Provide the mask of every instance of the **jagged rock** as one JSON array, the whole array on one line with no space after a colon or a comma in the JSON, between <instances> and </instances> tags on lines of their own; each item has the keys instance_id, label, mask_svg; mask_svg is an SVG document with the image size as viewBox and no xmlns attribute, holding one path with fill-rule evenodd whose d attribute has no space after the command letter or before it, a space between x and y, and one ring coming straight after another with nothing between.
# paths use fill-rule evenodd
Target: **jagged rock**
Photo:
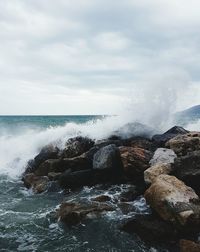
<instances>
[{"instance_id":1,"label":"jagged rock","mask_svg":"<svg viewBox=\"0 0 200 252\"><path fill-rule=\"evenodd\" d=\"M177 157L173 150L164 148L158 148L155 152L153 157L150 161L151 166L156 165L154 164L164 163L173 164L176 157Z\"/></svg>"},{"instance_id":2,"label":"jagged rock","mask_svg":"<svg viewBox=\"0 0 200 252\"><path fill-rule=\"evenodd\" d=\"M59 148L51 144L42 148L40 152L33 160L29 160L25 169L25 174L28 173L34 172L39 166L41 164L45 161L49 159L56 159L58 158Z\"/></svg>"},{"instance_id":3,"label":"jagged rock","mask_svg":"<svg viewBox=\"0 0 200 252\"><path fill-rule=\"evenodd\" d=\"M117 173L120 169L121 162L120 161L120 157L119 150L115 145L111 144L102 148L98 151L95 154L93 160L93 169L95 170L99 170L110 169Z\"/></svg>"},{"instance_id":4,"label":"jagged rock","mask_svg":"<svg viewBox=\"0 0 200 252\"><path fill-rule=\"evenodd\" d=\"M111 201L111 197L107 195L102 195L98 196L90 199L93 201L100 202L104 202Z\"/></svg>"},{"instance_id":5,"label":"jagged rock","mask_svg":"<svg viewBox=\"0 0 200 252\"><path fill-rule=\"evenodd\" d=\"M182 240L184 239L180 240L180 252L200 252L200 244L198 243L196 243L192 241L188 240Z\"/></svg>"},{"instance_id":6,"label":"jagged rock","mask_svg":"<svg viewBox=\"0 0 200 252\"><path fill-rule=\"evenodd\" d=\"M119 195L119 200L122 202L130 202L134 201L137 197L143 193L143 189L142 191L141 188L137 188L136 186L132 186L130 187L124 191Z\"/></svg>"},{"instance_id":7,"label":"jagged rock","mask_svg":"<svg viewBox=\"0 0 200 252\"><path fill-rule=\"evenodd\" d=\"M164 174L170 174L172 171L173 170L171 164L167 163L159 163L157 164L156 164L152 166L146 170L144 172L144 179L147 185L148 184L152 184L156 179L159 175Z\"/></svg>"},{"instance_id":8,"label":"jagged rock","mask_svg":"<svg viewBox=\"0 0 200 252\"><path fill-rule=\"evenodd\" d=\"M86 204L81 203L69 202L65 202L67 203L62 203L59 209L58 208L57 217L58 217L60 221L64 222L67 226L75 225L79 224L81 221L87 217L96 217L100 214L104 212L110 211L114 211L114 209L112 206L105 203L97 203L93 202L89 204L90 203L84 203Z\"/></svg>"},{"instance_id":9,"label":"jagged rock","mask_svg":"<svg viewBox=\"0 0 200 252\"><path fill-rule=\"evenodd\" d=\"M141 176L143 176L143 172L149 167L149 162L152 156L152 154L150 151L139 148L128 147L124 147L124 146L119 148L122 162L124 171L128 178L135 179L140 179Z\"/></svg>"},{"instance_id":10,"label":"jagged rock","mask_svg":"<svg viewBox=\"0 0 200 252\"><path fill-rule=\"evenodd\" d=\"M176 177L168 175L160 175L145 193L145 197L147 201L150 205L164 220L169 221L181 226L194 225L199 225L200 221L200 203L199 198L192 188L188 187L181 181L176 178Z\"/></svg>"},{"instance_id":11,"label":"jagged rock","mask_svg":"<svg viewBox=\"0 0 200 252\"><path fill-rule=\"evenodd\" d=\"M94 146L94 142L93 140L86 137L84 137L78 136L80 137L71 138L67 141L64 149L60 154L61 157L64 158L73 158L81 155L89 150Z\"/></svg>"},{"instance_id":12,"label":"jagged rock","mask_svg":"<svg viewBox=\"0 0 200 252\"><path fill-rule=\"evenodd\" d=\"M175 160L175 164L174 165L175 169L175 173L174 173L176 177L184 181L188 186L192 187L195 191L200 192L200 151L193 151L184 156L181 156Z\"/></svg>"},{"instance_id":13,"label":"jagged rock","mask_svg":"<svg viewBox=\"0 0 200 252\"><path fill-rule=\"evenodd\" d=\"M99 150L101 148L105 147L109 145L114 145L118 147L123 145L124 141L120 139L102 139L104 140L100 140L96 141L95 145L93 146Z\"/></svg>"},{"instance_id":14,"label":"jagged rock","mask_svg":"<svg viewBox=\"0 0 200 252\"><path fill-rule=\"evenodd\" d=\"M23 178L24 185L29 189L30 188L32 188L35 193L41 193L47 190L49 184L49 180L48 177L44 176L36 176L35 174L31 173L30 174L26 174Z\"/></svg>"},{"instance_id":15,"label":"jagged rock","mask_svg":"<svg viewBox=\"0 0 200 252\"><path fill-rule=\"evenodd\" d=\"M166 146L173 150L178 156L182 156L187 155L188 152L191 152L196 150L200 150L200 132L191 132L189 133L184 135L180 135L174 138L173 138L166 143Z\"/></svg>"},{"instance_id":16,"label":"jagged rock","mask_svg":"<svg viewBox=\"0 0 200 252\"><path fill-rule=\"evenodd\" d=\"M63 173L59 178L59 183L62 188L77 188L82 186L91 185L94 183L94 174L92 170L90 169L88 170L87 170L71 172L71 170L68 170Z\"/></svg>"},{"instance_id":17,"label":"jagged rock","mask_svg":"<svg viewBox=\"0 0 200 252\"><path fill-rule=\"evenodd\" d=\"M156 216L156 217L152 215L136 215L136 217L127 221L122 225L121 230L122 230L129 233L136 233L141 239L145 241L150 242L153 244L158 244L164 241L176 240L176 231L172 225L164 221Z\"/></svg>"},{"instance_id":18,"label":"jagged rock","mask_svg":"<svg viewBox=\"0 0 200 252\"><path fill-rule=\"evenodd\" d=\"M49 179L55 181L53 180L58 180L60 177L62 173L60 172L55 173L57 172L50 172L49 174L48 172L48 177Z\"/></svg>"},{"instance_id":19,"label":"jagged rock","mask_svg":"<svg viewBox=\"0 0 200 252\"><path fill-rule=\"evenodd\" d=\"M157 146L161 147L165 147L165 143L171 139L177 136L178 135L180 135L188 133L190 131L188 131L183 128L178 126L175 126L163 134L159 135L154 135L152 138L153 142L156 143Z\"/></svg>"},{"instance_id":20,"label":"jagged rock","mask_svg":"<svg viewBox=\"0 0 200 252\"><path fill-rule=\"evenodd\" d=\"M152 152L154 152L156 150L156 146L151 140L147 138L141 137L138 136L138 137L131 138L124 141L124 145L127 146L133 147L136 148L140 148L151 151Z\"/></svg>"},{"instance_id":21,"label":"jagged rock","mask_svg":"<svg viewBox=\"0 0 200 252\"><path fill-rule=\"evenodd\" d=\"M71 158L70 158L47 160L44 162L35 170L35 174L39 176L47 176L49 172L54 172L58 173L59 172L63 172L69 169L70 169L73 171L83 170L92 168L91 165L90 161L88 159L85 154L82 155L77 157Z\"/></svg>"}]
</instances>

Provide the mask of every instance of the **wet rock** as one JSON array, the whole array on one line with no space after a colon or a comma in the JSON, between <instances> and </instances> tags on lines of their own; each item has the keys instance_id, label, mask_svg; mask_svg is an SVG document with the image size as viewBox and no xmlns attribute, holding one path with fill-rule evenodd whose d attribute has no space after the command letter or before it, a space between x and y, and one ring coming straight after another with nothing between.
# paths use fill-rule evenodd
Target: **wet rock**
<instances>
[{"instance_id":1,"label":"wet rock","mask_svg":"<svg viewBox=\"0 0 200 252\"><path fill-rule=\"evenodd\" d=\"M100 140L96 141L95 146L93 147L95 147L99 150L101 148L105 147L109 145L114 145L118 147L123 145L124 141L120 139L102 139L104 140Z\"/></svg>"},{"instance_id":2,"label":"wet rock","mask_svg":"<svg viewBox=\"0 0 200 252\"><path fill-rule=\"evenodd\" d=\"M156 146L151 140L147 138L141 137L137 136L139 137L133 137L135 138L127 139L128 140L124 141L124 145L127 146L133 147L136 148L140 148L151 151L152 152L154 152L156 150Z\"/></svg>"},{"instance_id":3,"label":"wet rock","mask_svg":"<svg viewBox=\"0 0 200 252\"><path fill-rule=\"evenodd\" d=\"M151 184L156 180L159 175L166 174L170 174L173 170L172 165L168 163L159 163L157 164L156 164L152 166L146 170L144 172L144 179L146 184Z\"/></svg>"},{"instance_id":4,"label":"wet rock","mask_svg":"<svg viewBox=\"0 0 200 252\"><path fill-rule=\"evenodd\" d=\"M43 177L39 176L34 175L36 174L31 173L30 174L26 174L23 178L24 185L29 189L32 188L35 193L41 193L47 190L48 189L49 181L48 177L42 176Z\"/></svg>"},{"instance_id":5,"label":"wet rock","mask_svg":"<svg viewBox=\"0 0 200 252\"><path fill-rule=\"evenodd\" d=\"M129 233L134 233L138 235L142 240L153 243L158 244L164 241L176 240L176 232L172 225L164 221L156 216L156 217L152 215L136 215L136 217L127 221L122 225L121 230L122 230Z\"/></svg>"},{"instance_id":6,"label":"wet rock","mask_svg":"<svg viewBox=\"0 0 200 252\"><path fill-rule=\"evenodd\" d=\"M153 157L150 161L151 166L155 165L156 164L162 163L173 164L176 157L177 157L173 150L164 148L158 148L155 152Z\"/></svg>"},{"instance_id":7,"label":"wet rock","mask_svg":"<svg viewBox=\"0 0 200 252\"><path fill-rule=\"evenodd\" d=\"M73 171L83 170L88 169L92 169L91 164L87 157L86 157L84 153L83 155L76 157L72 158L56 159L51 160L47 160L40 165L35 171L35 174L39 176L47 176L49 172L50 173L53 172L57 173L61 172L61 173L69 169L70 169Z\"/></svg>"},{"instance_id":8,"label":"wet rock","mask_svg":"<svg viewBox=\"0 0 200 252\"><path fill-rule=\"evenodd\" d=\"M178 156L182 156L187 155L188 152L191 152L196 150L200 150L200 132L190 132L190 133L183 135L178 135L177 137L173 138L166 143L166 146L173 150Z\"/></svg>"},{"instance_id":9,"label":"wet rock","mask_svg":"<svg viewBox=\"0 0 200 252\"><path fill-rule=\"evenodd\" d=\"M119 196L119 200L122 202L130 202L134 201L137 197L143 193L143 189L142 191L141 188L137 188L136 186L132 186L126 190L123 191Z\"/></svg>"},{"instance_id":10,"label":"wet rock","mask_svg":"<svg viewBox=\"0 0 200 252\"><path fill-rule=\"evenodd\" d=\"M138 136L143 137L147 137L145 138L151 137L154 133L155 135L155 130L151 128L146 125L136 122L132 123L128 123L123 126L116 131L113 132L113 135L117 136L123 139L126 139Z\"/></svg>"},{"instance_id":11,"label":"wet rock","mask_svg":"<svg viewBox=\"0 0 200 252\"><path fill-rule=\"evenodd\" d=\"M126 147L125 148L124 146L119 148L122 162L124 171L127 177L131 179L140 179L141 175L143 178L143 173L149 166L149 162L152 156L152 154L151 152L140 148Z\"/></svg>"},{"instance_id":12,"label":"wet rock","mask_svg":"<svg viewBox=\"0 0 200 252\"><path fill-rule=\"evenodd\" d=\"M94 182L94 178L93 180L94 174L93 176L93 171L89 169L90 170L86 170L73 172L70 170L65 171L59 178L59 183L62 188L76 188L88 185L92 185Z\"/></svg>"},{"instance_id":13,"label":"wet rock","mask_svg":"<svg viewBox=\"0 0 200 252\"><path fill-rule=\"evenodd\" d=\"M86 204L80 203L71 202L67 202L62 204L58 210L57 215L60 221L64 222L67 226L75 225L79 224L82 220L88 217L96 217L100 214L104 212L110 211L114 211L114 209L112 206L105 203L97 203L93 202L89 204L90 203L84 203Z\"/></svg>"},{"instance_id":14,"label":"wet rock","mask_svg":"<svg viewBox=\"0 0 200 252\"><path fill-rule=\"evenodd\" d=\"M55 173L57 172L50 172L49 174L48 172L48 177L49 179L55 181L53 180L58 180L60 177L62 173L61 172Z\"/></svg>"},{"instance_id":15,"label":"wet rock","mask_svg":"<svg viewBox=\"0 0 200 252\"><path fill-rule=\"evenodd\" d=\"M163 134L158 135L154 135L152 138L152 140L157 146L161 147L165 147L165 143L171 139L177 136L178 135L186 134L190 131L188 131L183 128L178 126L175 126Z\"/></svg>"},{"instance_id":16,"label":"wet rock","mask_svg":"<svg viewBox=\"0 0 200 252\"><path fill-rule=\"evenodd\" d=\"M180 252L200 252L200 244L198 243L192 242L194 241L186 240L180 240Z\"/></svg>"},{"instance_id":17,"label":"wet rock","mask_svg":"<svg viewBox=\"0 0 200 252\"><path fill-rule=\"evenodd\" d=\"M119 150L115 145L111 144L102 148L98 151L95 154L93 160L93 169L98 171L107 169L108 170L113 170L113 173L119 173L121 170L121 162Z\"/></svg>"},{"instance_id":18,"label":"wet rock","mask_svg":"<svg viewBox=\"0 0 200 252\"><path fill-rule=\"evenodd\" d=\"M79 137L71 138L67 141L64 149L60 154L62 158L73 158L81 155L86 152L93 147L94 143L95 142L91 139L86 137L77 136Z\"/></svg>"},{"instance_id":19,"label":"wet rock","mask_svg":"<svg viewBox=\"0 0 200 252\"><path fill-rule=\"evenodd\" d=\"M176 177L184 181L188 186L192 187L195 191L199 193L200 191L200 151L193 151L184 156L181 156L175 160L174 169L175 169L175 173L174 173Z\"/></svg>"},{"instance_id":20,"label":"wet rock","mask_svg":"<svg viewBox=\"0 0 200 252\"><path fill-rule=\"evenodd\" d=\"M35 170L35 174L38 176L46 176L50 173L52 172L57 173L59 173L65 171L66 168L64 160L60 159L49 159L44 162Z\"/></svg>"},{"instance_id":21,"label":"wet rock","mask_svg":"<svg viewBox=\"0 0 200 252\"><path fill-rule=\"evenodd\" d=\"M188 187L181 181L176 178L176 177L168 175L160 175L145 193L145 197L147 201L150 205L160 216L164 220L169 221L176 224L180 226L195 225L199 225L200 221L200 203L199 198L192 188Z\"/></svg>"},{"instance_id":22,"label":"wet rock","mask_svg":"<svg viewBox=\"0 0 200 252\"><path fill-rule=\"evenodd\" d=\"M58 155L59 151L58 147L55 146L51 144L42 148L39 154L33 159L28 161L27 165L25 169L25 173L23 174L34 172L39 166L41 164L48 159L54 159L58 158Z\"/></svg>"},{"instance_id":23,"label":"wet rock","mask_svg":"<svg viewBox=\"0 0 200 252\"><path fill-rule=\"evenodd\" d=\"M104 202L111 201L111 197L107 195L101 195L94 198L91 198L92 201L100 202Z\"/></svg>"}]
</instances>

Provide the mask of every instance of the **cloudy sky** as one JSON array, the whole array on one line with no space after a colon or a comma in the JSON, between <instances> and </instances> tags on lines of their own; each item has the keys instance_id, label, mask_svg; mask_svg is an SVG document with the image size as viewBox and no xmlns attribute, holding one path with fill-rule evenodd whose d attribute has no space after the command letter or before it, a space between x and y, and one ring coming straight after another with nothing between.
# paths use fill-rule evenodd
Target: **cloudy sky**
<instances>
[{"instance_id":1,"label":"cloudy sky","mask_svg":"<svg viewBox=\"0 0 200 252\"><path fill-rule=\"evenodd\" d=\"M199 13L200 7L199 0L95 0L0 0L0 114L115 114L137 103L144 103L155 101L167 101L163 104L173 103L174 109L179 110L200 103L200 17Z\"/></svg>"}]
</instances>

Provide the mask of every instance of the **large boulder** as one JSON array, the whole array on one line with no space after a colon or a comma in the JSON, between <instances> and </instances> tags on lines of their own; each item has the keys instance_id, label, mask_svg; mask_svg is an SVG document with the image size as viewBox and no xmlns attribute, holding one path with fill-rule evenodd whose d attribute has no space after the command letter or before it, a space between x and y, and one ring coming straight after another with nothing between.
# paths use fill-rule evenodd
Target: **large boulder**
<instances>
[{"instance_id":1,"label":"large boulder","mask_svg":"<svg viewBox=\"0 0 200 252\"><path fill-rule=\"evenodd\" d=\"M35 174L31 173L30 174L26 174L23 178L24 185L29 189L32 188L32 190L36 193L41 193L47 190L49 185L49 181L48 177L44 176L36 176Z\"/></svg>"},{"instance_id":2,"label":"large boulder","mask_svg":"<svg viewBox=\"0 0 200 252\"><path fill-rule=\"evenodd\" d=\"M151 184L156 180L159 175L164 174L170 174L173 170L172 165L168 163L160 163L156 164L152 166L146 170L144 172L144 179L146 183L147 184Z\"/></svg>"},{"instance_id":3,"label":"large boulder","mask_svg":"<svg viewBox=\"0 0 200 252\"><path fill-rule=\"evenodd\" d=\"M59 172L63 172L69 169L70 169L73 171L83 170L92 168L91 163L85 154L82 155L77 157L71 158L57 159L53 159L47 160L40 165L35 171L35 174L39 176L47 176L49 172L54 172L58 173Z\"/></svg>"},{"instance_id":4,"label":"large boulder","mask_svg":"<svg viewBox=\"0 0 200 252\"><path fill-rule=\"evenodd\" d=\"M182 180L189 186L199 193L200 191L200 150L198 151L189 152L186 156L181 156L175 160L174 167L175 171L174 173L176 177Z\"/></svg>"},{"instance_id":5,"label":"large boulder","mask_svg":"<svg viewBox=\"0 0 200 252\"><path fill-rule=\"evenodd\" d=\"M87 170L71 172L71 170L67 170L59 176L59 183L62 188L76 188L88 185L93 185L93 181L94 181L93 177L94 175L92 170L90 169L88 170Z\"/></svg>"},{"instance_id":6,"label":"large boulder","mask_svg":"<svg viewBox=\"0 0 200 252\"><path fill-rule=\"evenodd\" d=\"M189 152L195 151L196 150L200 150L200 132L190 132L190 133L182 135L178 135L177 137L173 138L166 143L166 146L173 150L179 156L183 156L187 154Z\"/></svg>"},{"instance_id":7,"label":"large boulder","mask_svg":"<svg viewBox=\"0 0 200 252\"><path fill-rule=\"evenodd\" d=\"M144 172L149 166L149 162L152 156L152 153L149 151L144 149L131 147L126 147L124 146L119 148L120 153L124 171L127 177L133 179L140 179L141 175L142 177Z\"/></svg>"},{"instance_id":8,"label":"large boulder","mask_svg":"<svg viewBox=\"0 0 200 252\"><path fill-rule=\"evenodd\" d=\"M116 171L119 170L120 162L120 158L119 149L113 144L112 144L102 148L94 154L93 163L93 168L94 170L98 170L111 169Z\"/></svg>"},{"instance_id":9,"label":"large boulder","mask_svg":"<svg viewBox=\"0 0 200 252\"><path fill-rule=\"evenodd\" d=\"M25 169L25 174L28 173L34 172L39 166L41 164L45 161L49 159L56 159L58 158L59 148L53 145L54 144L50 144L42 148L38 155L32 160L29 160Z\"/></svg>"},{"instance_id":10,"label":"large boulder","mask_svg":"<svg viewBox=\"0 0 200 252\"><path fill-rule=\"evenodd\" d=\"M156 164L164 163L169 164L173 164L175 159L177 156L174 152L173 150L165 148L158 148L155 152L153 157L150 161L151 166L155 165Z\"/></svg>"},{"instance_id":11,"label":"large boulder","mask_svg":"<svg viewBox=\"0 0 200 252\"><path fill-rule=\"evenodd\" d=\"M100 214L104 212L110 211L114 211L114 209L111 205L104 203L97 203L93 202L89 203L83 203L69 202L65 202L64 204L63 202L57 212L57 216L59 220L63 222L67 225L69 226L78 224L83 220L88 217L96 217Z\"/></svg>"},{"instance_id":12,"label":"large boulder","mask_svg":"<svg viewBox=\"0 0 200 252\"><path fill-rule=\"evenodd\" d=\"M200 252L200 243L196 243L192 241L188 240L182 240L184 239L180 240L180 252Z\"/></svg>"},{"instance_id":13,"label":"large boulder","mask_svg":"<svg viewBox=\"0 0 200 252\"><path fill-rule=\"evenodd\" d=\"M129 233L133 233L137 234L142 240L158 245L156 244L166 241L171 241L176 239L177 233L176 235L176 231L174 228L171 224L164 221L158 217L153 215L137 215L133 218L129 219L121 226L121 230Z\"/></svg>"},{"instance_id":14,"label":"large boulder","mask_svg":"<svg viewBox=\"0 0 200 252\"><path fill-rule=\"evenodd\" d=\"M167 131L163 134L158 135L154 135L152 138L152 140L157 146L161 147L165 147L165 143L171 139L177 136L178 135L180 135L188 133L190 131L188 131L183 128L178 126L174 126L174 127Z\"/></svg>"},{"instance_id":15,"label":"large boulder","mask_svg":"<svg viewBox=\"0 0 200 252\"><path fill-rule=\"evenodd\" d=\"M66 142L65 147L60 154L61 157L64 158L71 158L79 156L86 152L94 146L94 141L91 139L86 137L78 136L79 137L71 138Z\"/></svg>"},{"instance_id":16,"label":"large boulder","mask_svg":"<svg viewBox=\"0 0 200 252\"><path fill-rule=\"evenodd\" d=\"M145 193L145 197L147 201L150 205L160 216L164 220L169 221L176 224L180 226L199 225L200 221L200 203L199 198L192 188L188 187L181 181L176 178L176 177L168 175L160 175Z\"/></svg>"}]
</instances>

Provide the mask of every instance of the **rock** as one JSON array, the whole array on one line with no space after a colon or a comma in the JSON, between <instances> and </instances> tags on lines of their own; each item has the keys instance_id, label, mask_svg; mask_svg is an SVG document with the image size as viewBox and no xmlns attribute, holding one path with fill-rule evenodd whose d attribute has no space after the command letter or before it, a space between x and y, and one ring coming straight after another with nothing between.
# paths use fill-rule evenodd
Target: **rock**
<instances>
[{"instance_id":1,"label":"rock","mask_svg":"<svg viewBox=\"0 0 200 252\"><path fill-rule=\"evenodd\" d=\"M111 197L107 195L101 195L94 198L91 198L92 201L101 202L111 201Z\"/></svg>"},{"instance_id":2,"label":"rock","mask_svg":"<svg viewBox=\"0 0 200 252\"><path fill-rule=\"evenodd\" d=\"M66 142L66 146L62 152L60 154L62 158L73 158L81 155L89 150L94 146L94 142L93 140L86 137L78 136L79 137L71 138Z\"/></svg>"},{"instance_id":3,"label":"rock","mask_svg":"<svg viewBox=\"0 0 200 252\"><path fill-rule=\"evenodd\" d=\"M156 146L151 140L147 138L141 137L138 136L138 137L131 138L124 141L124 145L127 146L133 147L136 148L140 148L151 151L152 152L154 152L156 150Z\"/></svg>"},{"instance_id":4,"label":"rock","mask_svg":"<svg viewBox=\"0 0 200 252\"><path fill-rule=\"evenodd\" d=\"M161 147L165 147L165 143L171 139L177 136L177 135L181 135L186 134L190 131L188 131L183 128L178 126L175 126L163 134L159 135L154 135L152 138L152 140L155 144L156 143L157 146Z\"/></svg>"},{"instance_id":5,"label":"rock","mask_svg":"<svg viewBox=\"0 0 200 252\"><path fill-rule=\"evenodd\" d=\"M125 148L124 146L119 148L120 153L124 171L127 177L133 179L140 179L141 175L143 178L143 173L149 166L149 162L152 156L152 154L151 152L140 148L126 147Z\"/></svg>"},{"instance_id":6,"label":"rock","mask_svg":"<svg viewBox=\"0 0 200 252\"><path fill-rule=\"evenodd\" d=\"M57 172L50 172L49 174L48 172L48 177L49 179L55 181L53 180L58 180L60 177L62 173L61 172L55 173Z\"/></svg>"},{"instance_id":7,"label":"rock","mask_svg":"<svg viewBox=\"0 0 200 252\"><path fill-rule=\"evenodd\" d=\"M88 204L90 203L84 203L86 204L81 203L69 202L65 202L67 203L62 203L59 209L58 208L57 217L58 217L60 221L64 222L67 226L75 225L79 224L81 221L87 217L96 217L101 213L109 211L114 211L114 208L111 206L107 204L103 203L95 203L95 202Z\"/></svg>"},{"instance_id":8,"label":"rock","mask_svg":"<svg viewBox=\"0 0 200 252\"><path fill-rule=\"evenodd\" d=\"M180 240L180 252L200 252L200 244L198 243L196 243L192 241L188 240L182 240L184 239Z\"/></svg>"},{"instance_id":9,"label":"rock","mask_svg":"<svg viewBox=\"0 0 200 252\"><path fill-rule=\"evenodd\" d=\"M159 175L164 174L170 174L172 171L173 170L171 164L167 163L160 163L156 164L152 166L146 170L144 172L144 179L146 184L152 184L156 179Z\"/></svg>"},{"instance_id":10,"label":"rock","mask_svg":"<svg viewBox=\"0 0 200 252\"><path fill-rule=\"evenodd\" d=\"M111 144L102 148L98 151L95 154L93 160L93 169L96 170L102 170L109 169L114 171L112 172L118 173L120 170L121 166L121 162L120 157L119 150L115 145Z\"/></svg>"},{"instance_id":11,"label":"rock","mask_svg":"<svg viewBox=\"0 0 200 252\"><path fill-rule=\"evenodd\" d=\"M94 181L94 178L93 171L89 169L90 170L85 170L81 171L71 172L71 170L68 170L63 173L59 178L59 183L62 188L77 188L88 185L93 185Z\"/></svg>"},{"instance_id":12,"label":"rock","mask_svg":"<svg viewBox=\"0 0 200 252\"><path fill-rule=\"evenodd\" d=\"M61 172L65 171L66 167L63 159L50 159L45 161L36 169L35 170L35 174L38 176L46 176L50 173L54 172L55 173L63 173Z\"/></svg>"},{"instance_id":13,"label":"rock","mask_svg":"<svg viewBox=\"0 0 200 252\"><path fill-rule=\"evenodd\" d=\"M151 128L146 125L136 122L132 123L128 123L121 127L116 131L114 131L112 135L118 136L119 137L123 139L126 139L138 136L142 137L146 137L147 138L152 136L155 132L155 130Z\"/></svg>"},{"instance_id":14,"label":"rock","mask_svg":"<svg viewBox=\"0 0 200 252\"><path fill-rule=\"evenodd\" d=\"M48 189L49 181L48 177L43 176L41 177L34 175L36 174L31 173L30 174L26 174L23 178L24 185L29 189L30 188L32 188L35 193L41 193L47 190Z\"/></svg>"},{"instance_id":15,"label":"rock","mask_svg":"<svg viewBox=\"0 0 200 252\"><path fill-rule=\"evenodd\" d=\"M193 188L196 192L200 192L200 151L193 151L184 156L181 156L175 160L174 168L175 170L174 175L181 180L182 180L189 186Z\"/></svg>"},{"instance_id":16,"label":"rock","mask_svg":"<svg viewBox=\"0 0 200 252\"><path fill-rule=\"evenodd\" d=\"M168 175L160 175L145 193L145 197L147 201L154 210L160 215L163 220L169 221L176 224L180 226L194 225L198 225L200 221L200 203L199 198L192 188L188 187L181 181L176 178L176 177Z\"/></svg>"},{"instance_id":17,"label":"rock","mask_svg":"<svg viewBox=\"0 0 200 252\"><path fill-rule=\"evenodd\" d=\"M70 169L73 171L83 170L87 169L91 169L91 163L85 155L85 154L82 155L77 157L71 158L70 158L47 160L40 165L35 171L35 174L39 176L47 176L49 172L50 173L53 172L57 173L61 172L61 173L69 169Z\"/></svg>"},{"instance_id":18,"label":"rock","mask_svg":"<svg viewBox=\"0 0 200 252\"><path fill-rule=\"evenodd\" d=\"M122 225L121 230L122 230L129 233L136 233L141 239L145 241L150 242L153 244L155 243L156 245L164 241L176 240L176 232L173 226L159 218L152 215L136 215L136 217L127 221Z\"/></svg>"},{"instance_id":19,"label":"rock","mask_svg":"<svg viewBox=\"0 0 200 252\"><path fill-rule=\"evenodd\" d=\"M142 191L141 189L136 187L137 186L131 186L131 187L124 191L119 195L119 200L122 202L130 202L134 201L137 197L143 193L143 189Z\"/></svg>"},{"instance_id":20,"label":"rock","mask_svg":"<svg viewBox=\"0 0 200 252\"><path fill-rule=\"evenodd\" d=\"M178 156L182 156L187 155L188 152L191 152L196 150L200 150L200 132L190 132L190 133L183 135L178 135L178 136L173 138L166 143L166 146L173 150Z\"/></svg>"},{"instance_id":21,"label":"rock","mask_svg":"<svg viewBox=\"0 0 200 252\"><path fill-rule=\"evenodd\" d=\"M156 165L154 164L164 163L169 164L173 164L176 157L177 157L173 150L164 148L158 148L155 152L153 157L150 161L151 166Z\"/></svg>"},{"instance_id":22,"label":"rock","mask_svg":"<svg viewBox=\"0 0 200 252\"><path fill-rule=\"evenodd\" d=\"M101 148L105 147L109 145L114 145L118 147L123 145L124 141L120 139L102 139L104 140L100 140L96 141L95 145L93 146L95 147L99 150Z\"/></svg>"},{"instance_id":23,"label":"rock","mask_svg":"<svg viewBox=\"0 0 200 252\"><path fill-rule=\"evenodd\" d=\"M51 144L49 144L41 149L40 153L33 159L28 161L27 165L25 169L25 173L23 174L30 173L31 173L35 171L39 166L41 164L48 159L54 159L58 158L59 148Z\"/></svg>"}]
</instances>

